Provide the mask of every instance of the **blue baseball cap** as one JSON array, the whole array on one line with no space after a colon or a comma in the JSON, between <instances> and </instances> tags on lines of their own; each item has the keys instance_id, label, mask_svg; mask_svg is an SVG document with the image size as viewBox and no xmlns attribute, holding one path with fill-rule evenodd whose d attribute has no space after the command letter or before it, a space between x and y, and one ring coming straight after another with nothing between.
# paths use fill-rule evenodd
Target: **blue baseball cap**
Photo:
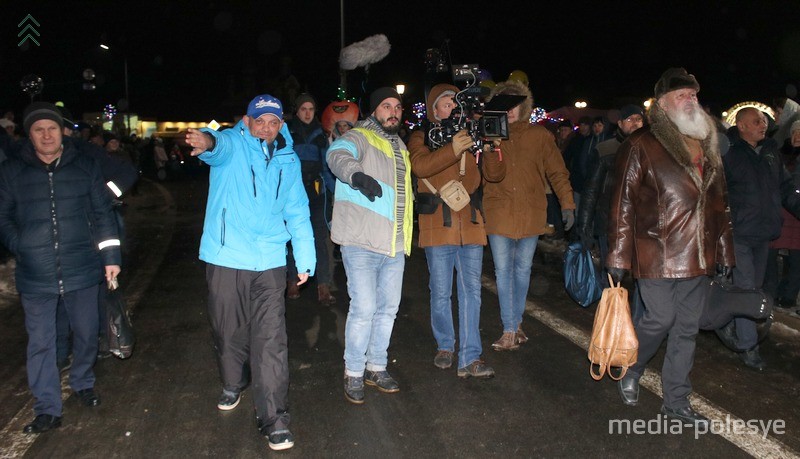
<instances>
[{"instance_id":1,"label":"blue baseball cap","mask_svg":"<svg viewBox=\"0 0 800 459\"><path fill-rule=\"evenodd\" d=\"M251 118L256 119L265 114L269 114L274 116L281 120L283 119L283 110L282 103L276 98L268 94L264 94L255 97L248 105L247 116Z\"/></svg>"}]
</instances>

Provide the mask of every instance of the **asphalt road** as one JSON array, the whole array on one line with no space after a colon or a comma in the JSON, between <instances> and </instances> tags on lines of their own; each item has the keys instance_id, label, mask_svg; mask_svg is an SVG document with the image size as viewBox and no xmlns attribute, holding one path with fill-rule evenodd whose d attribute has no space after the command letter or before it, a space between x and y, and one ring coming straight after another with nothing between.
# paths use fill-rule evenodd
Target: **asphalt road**
<instances>
[{"instance_id":1,"label":"asphalt road","mask_svg":"<svg viewBox=\"0 0 800 459\"><path fill-rule=\"evenodd\" d=\"M97 389L104 403L96 409L83 408L65 387L64 427L38 436L23 436L18 430L33 417L24 364L26 339L21 308L5 295L0 300L0 457L205 457L246 458L273 455L292 457L611 457L660 457L682 455L693 457L797 457L800 447L800 334L793 318L783 317L761 348L770 368L760 374L746 368L709 332L700 332L692 380L697 394L692 403L721 424L716 435L665 424L657 415L661 404L658 376L663 355L652 361L638 407L624 407L611 380L593 381L583 344L591 329L594 307L582 309L567 298L560 281L561 246L543 241L537 251L527 315L522 326L531 339L517 352L495 353L489 345L502 333L489 249L485 251L483 303L481 321L484 360L497 371L492 380L460 380L455 369L441 370L431 364L436 348L430 328L425 253L417 248L407 261L403 296L389 351L389 369L402 386L398 394L382 394L368 387L364 406L350 405L342 396L343 340L347 307L346 282L341 265L337 265L338 303L331 308L318 305L314 284L302 290L301 299L287 302L291 381L290 398L295 448L274 454L256 431L249 389L236 411L220 412L215 406L220 387L206 312L204 265L197 257L206 192L203 176L159 184L143 180L140 195L127 199L126 219L129 235L121 284L133 309L138 342L130 360L106 359L96 363ZM772 429L764 439L759 432L732 432L736 419Z\"/></svg>"}]
</instances>

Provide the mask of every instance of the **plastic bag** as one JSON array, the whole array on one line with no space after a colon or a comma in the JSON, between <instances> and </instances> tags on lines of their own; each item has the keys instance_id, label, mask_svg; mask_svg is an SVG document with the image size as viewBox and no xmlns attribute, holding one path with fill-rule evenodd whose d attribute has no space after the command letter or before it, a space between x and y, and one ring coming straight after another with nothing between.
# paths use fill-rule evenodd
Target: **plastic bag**
<instances>
[{"instance_id":1,"label":"plastic bag","mask_svg":"<svg viewBox=\"0 0 800 459\"><path fill-rule=\"evenodd\" d=\"M130 312L122 295L115 283L110 283L109 287L106 291L104 299L107 315L107 335L109 350L112 354L121 359L126 359L132 355L135 340L133 327L130 317Z\"/></svg>"},{"instance_id":2,"label":"plastic bag","mask_svg":"<svg viewBox=\"0 0 800 459\"><path fill-rule=\"evenodd\" d=\"M597 274L590 252L581 241L577 241L570 244L564 255L564 260L563 273L565 289L571 298L583 307L587 307L598 300L602 294L602 289L601 282Z\"/></svg>"}]
</instances>

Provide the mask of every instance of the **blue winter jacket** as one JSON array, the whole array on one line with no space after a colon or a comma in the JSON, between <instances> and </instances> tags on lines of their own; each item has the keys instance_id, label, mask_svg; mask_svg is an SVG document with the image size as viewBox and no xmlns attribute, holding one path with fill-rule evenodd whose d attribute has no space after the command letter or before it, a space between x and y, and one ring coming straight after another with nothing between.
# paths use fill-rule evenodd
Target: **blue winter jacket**
<instances>
[{"instance_id":1,"label":"blue winter jacket","mask_svg":"<svg viewBox=\"0 0 800 459\"><path fill-rule=\"evenodd\" d=\"M215 137L216 144L213 149L197 156L211 167L209 191L199 259L211 264L241 270L262 271L286 265L287 242L291 240L298 272L313 275L316 262L314 243L307 197L301 179L299 159L292 149L292 142L288 129L284 123L277 140L272 143L272 154L266 142L252 136L242 120L235 127L219 132L208 129L201 130Z\"/></svg>"}]
</instances>

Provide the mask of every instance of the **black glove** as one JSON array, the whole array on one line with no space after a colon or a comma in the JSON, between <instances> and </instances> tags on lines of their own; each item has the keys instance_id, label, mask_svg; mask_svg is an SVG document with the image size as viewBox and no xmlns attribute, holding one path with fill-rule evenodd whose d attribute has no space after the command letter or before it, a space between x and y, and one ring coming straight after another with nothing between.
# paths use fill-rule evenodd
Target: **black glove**
<instances>
[{"instance_id":1,"label":"black glove","mask_svg":"<svg viewBox=\"0 0 800 459\"><path fill-rule=\"evenodd\" d=\"M617 268L607 267L606 269L611 277L614 284L619 284L626 275L627 270L622 268Z\"/></svg>"},{"instance_id":2,"label":"black glove","mask_svg":"<svg viewBox=\"0 0 800 459\"><path fill-rule=\"evenodd\" d=\"M732 272L732 267L723 265L718 263L716 265L716 271L717 275L724 278L728 278L731 276Z\"/></svg>"},{"instance_id":3,"label":"black glove","mask_svg":"<svg viewBox=\"0 0 800 459\"><path fill-rule=\"evenodd\" d=\"M358 190L371 201L375 201L375 197L382 197L382 190L379 183L372 177L361 172L357 172L352 175L351 182L352 186Z\"/></svg>"}]
</instances>

